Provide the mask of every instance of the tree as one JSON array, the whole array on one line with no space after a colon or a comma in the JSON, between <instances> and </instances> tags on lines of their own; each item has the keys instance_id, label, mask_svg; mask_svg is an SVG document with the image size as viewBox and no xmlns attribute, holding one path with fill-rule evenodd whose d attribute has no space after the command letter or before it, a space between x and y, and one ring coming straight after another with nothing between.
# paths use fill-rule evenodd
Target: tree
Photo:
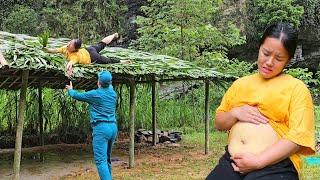
<instances>
[{"instance_id":1,"label":"tree","mask_svg":"<svg viewBox=\"0 0 320 180\"><path fill-rule=\"evenodd\" d=\"M144 17L138 16L136 21L139 27L137 31L140 35L136 41L131 44L135 47L142 50L149 51L161 54L168 54L185 60L194 61L202 60L205 53L210 51L211 54L220 53L222 58L226 58L226 53L229 47L230 47L244 43L244 38L240 36L240 32L232 23L228 23L221 27L214 24L215 18L219 12L219 6L222 1L208 0L199 1L189 0L154 0L149 2L150 6L144 6L141 8L145 15ZM213 55L210 58L217 57Z\"/></svg>"},{"instance_id":2,"label":"tree","mask_svg":"<svg viewBox=\"0 0 320 180\"><path fill-rule=\"evenodd\" d=\"M19 5L16 5L13 9L13 10L4 21L3 24L3 28L5 31L9 31L15 33L23 33L33 35L35 35L39 33L38 28L40 23L38 19L39 19L39 15L32 9L31 8Z\"/></svg>"},{"instance_id":3,"label":"tree","mask_svg":"<svg viewBox=\"0 0 320 180\"><path fill-rule=\"evenodd\" d=\"M249 41L253 40L255 41L260 38L261 35L267 25L277 22L288 22L292 24L296 27L299 27L304 11L303 7L297 4L295 0L272 0L268 1L262 0L250 0L246 2L246 13L247 19L246 26L246 34Z\"/></svg>"}]
</instances>

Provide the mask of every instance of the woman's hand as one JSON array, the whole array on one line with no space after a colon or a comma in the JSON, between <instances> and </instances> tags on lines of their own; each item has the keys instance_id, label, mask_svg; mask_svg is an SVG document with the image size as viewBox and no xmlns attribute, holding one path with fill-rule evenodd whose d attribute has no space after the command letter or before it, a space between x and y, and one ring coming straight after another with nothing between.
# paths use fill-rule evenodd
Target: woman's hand
<instances>
[{"instance_id":1,"label":"woman's hand","mask_svg":"<svg viewBox=\"0 0 320 180\"><path fill-rule=\"evenodd\" d=\"M65 88L68 90L73 89L72 81L71 80L69 85L65 85L67 86Z\"/></svg>"},{"instance_id":2,"label":"woman's hand","mask_svg":"<svg viewBox=\"0 0 320 180\"><path fill-rule=\"evenodd\" d=\"M45 52L50 53L58 53L58 49L54 48L50 48L44 47L41 49Z\"/></svg>"},{"instance_id":3,"label":"woman's hand","mask_svg":"<svg viewBox=\"0 0 320 180\"><path fill-rule=\"evenodd\" d=\"M268 123L268 119L262 114L260 112L257 107L246 105L243 106L234 108L230 111L231 115L239 121L246 122L255 123L253 124L257 124L264 123L262 124Z\"/></svg>"},{"instance_id":4,"label":"woman's hand","mask_svg":"<svg viewBox=\"0 0 320 180\"><path fill-rule=\"evenodd\" d=\"M236 154L232 157L230 158L235 162L231 164L235 172L236 171L242 173L247 173L258 169L262 169L264 167L262 163L259 159L259 156L254 154L248 153L238 153L240 154Z\"/></svg>"},{"instance_id":5,"label":"woman's hand","mask_svg":"<svg viewBox=\"0 0 320 180\"><path fill-rule=\"evenodd\" d=\"M70 78L73 73L73 68L72 67L73 63L71 61L69 62L68 63L66 67L67 76Z\"/></svg>"}]
</instances>

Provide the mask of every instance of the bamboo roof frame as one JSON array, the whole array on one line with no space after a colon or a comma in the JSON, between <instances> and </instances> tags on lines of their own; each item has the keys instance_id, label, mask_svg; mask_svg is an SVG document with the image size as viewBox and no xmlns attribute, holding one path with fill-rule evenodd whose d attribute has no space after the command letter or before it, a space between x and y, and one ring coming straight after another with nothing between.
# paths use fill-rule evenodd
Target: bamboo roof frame
<instances>
[{"instance_id":1,"label":"bamboo roof frame","mask_svg":"<svg viewBox=\"0 0 320 180\"><path fill-rule=\"evenodd\" d=\"M96 87L97 73L102 70L109 70L113 75L113 82L119 84L125 83L127 84L131 81L135 81L135 83L146 83L170 81L199 80L205 80L214 81L231 79L234 77L217 72L214 68L205 68L197 66L193 63L176 58L164 55L157 55L131 49L127 49L116 47L107 47L99 53L106 57L116 58L122 60L131 60L133 64L103 64L75 65L73 69L74 73L72 77L76 89L92 89ZM4 55L9 63L8 66L0 66L0 89L9 89L16 90L20 89L21 85L20 77L23 70L29 70L30 75L29 80L29 86L34 88L45 87L56 89L63 89L69 80L64 71L66 61L63 56L56 54L50 54L42 51L42 46L36 37L20 34L16 34L0 31L0 51L5 52ZM49 38L48 47L60 47L65 44L70 40L65 38Z\"/></svg>"},{"instance_id":2,"label":"bamboo roof frame","mask_svg":"<svg viewBox=\"0 0 320 180\"><path fill-rule=\"evenodd\" d=\"M205 109L204 113L205 125L205 154L208 154L209 144L209 85L210 81L216 82L235 79L235 77L223 74L218 72L212 68L205 68L199 67L191 62L183 61L177 58L163 55L156 55L144 52L114 47L115 48L106 48L100 53L107 57L132 60L133 64L79 65L75 65L73 69L74 73L71 79L74 83L74 88L87 90L96 88L96 83L97 79L96 74L102 70L109 70L113 75L113 83L120 84L128 84L130 88L130 129L129 168L134 167L134 129L136 98L136 84L143 83L147 83L152 84L152 119L153 145L155 145L156 113L156 82L176 81L197 80L204 81L205 87ZM66 75L64 70L65 60L62 56L49 54L42 51L41 46L36 37L20 34L16 34L0 31L0 51L6 52L5 57L9 61L9 65L4 66L0 65L0 89L16 90L20 89L22 93L25 93L28 87L35 88L39 88L39 93L43 87L55 89L63 89L70 80ZM14 166L14 170L15 179L19 179L22 133L24 127L17 131ZM59 47L70 40L65 38L55 39L49 38L49 47ZM21 116L18 123L23 124L23 116ZM21 107L26 100L20 99ZM21 99L26 96L20 96Z\"/></svg>"}]
</instances>

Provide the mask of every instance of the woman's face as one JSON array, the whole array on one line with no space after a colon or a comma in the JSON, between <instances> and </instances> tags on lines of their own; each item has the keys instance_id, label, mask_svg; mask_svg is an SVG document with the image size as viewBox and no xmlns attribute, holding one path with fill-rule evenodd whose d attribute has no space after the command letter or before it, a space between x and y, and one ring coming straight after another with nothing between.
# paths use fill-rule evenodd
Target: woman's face
<instances>
[{"instance_id":1,"label":"woman's face","mask_svg":"<svg viewBox=\"0 0 320 180\"><path fill-rule=\"evenodd\" d=\"M75 45L75 40L74 39L70 41L69 41L67 45L67 50L70 52L74 52L75 51L75 47L74 43Z\"/></svg>"},{"instance_id":2,"label":"woman's face","mask_svg":"<svg viewBox=\"0 0 320 180\"><path fill-rule=\"evenodd\" d=\"M276 38L268 37L267 37L264 42L260 47L259 51L258 60L257 65L258 63L258 69L259 73L263 78L267 79L272 78L276 76L281 73L284 68L289 61L289 55L287 51L280 40Z\"/></svg>"}]
</instances>

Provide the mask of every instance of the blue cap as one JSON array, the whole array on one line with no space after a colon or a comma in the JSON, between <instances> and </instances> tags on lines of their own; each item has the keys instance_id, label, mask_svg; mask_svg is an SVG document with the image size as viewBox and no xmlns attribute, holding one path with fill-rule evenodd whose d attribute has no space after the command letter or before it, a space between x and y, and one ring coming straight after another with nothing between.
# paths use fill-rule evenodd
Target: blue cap
<instances>
[{"instance_id":1,"label":"blue cap","mask_svg":"<svg viewBox=\"0 0 320 180\"><path fill-rule=\"evenodd\" d=\"M108 71L102 71L98 73L98 79L101 84L106 84L104 85L108 84L111 84L112 78L112 76L110 72Z\"/></svg>"}]
</instances>

